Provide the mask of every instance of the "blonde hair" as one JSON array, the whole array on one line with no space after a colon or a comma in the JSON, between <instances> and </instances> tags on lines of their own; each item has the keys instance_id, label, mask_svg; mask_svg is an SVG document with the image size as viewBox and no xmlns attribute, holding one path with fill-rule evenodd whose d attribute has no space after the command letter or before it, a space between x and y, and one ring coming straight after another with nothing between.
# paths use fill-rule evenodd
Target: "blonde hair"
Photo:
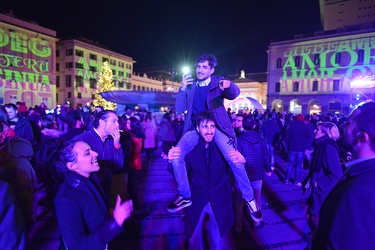
<instances>
[{"instance_id":1,"label":"blonde hair","mask_svg":"<svg viewBox=\"0 0 375 250\"><path fill-rule=\"evenodd\" d=\"M327 135L327 136L335 141L340 138L340 133L338 128L334 123L330 122L318 122L317 126L320 126L322 132Z\"/></svg>"}]
</instances>

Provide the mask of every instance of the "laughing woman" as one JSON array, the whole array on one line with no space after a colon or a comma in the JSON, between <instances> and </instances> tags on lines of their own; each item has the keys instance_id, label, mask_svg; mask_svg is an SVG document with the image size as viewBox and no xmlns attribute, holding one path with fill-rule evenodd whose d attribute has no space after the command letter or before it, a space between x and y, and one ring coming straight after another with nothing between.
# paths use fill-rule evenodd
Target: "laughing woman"
<instances>
[{"instance_id":1,"label":"laughing woman","mask_svg":"<svg viewBox=\"0 0 375 250\"><path fill-rule=\"evenodd\" d=\"M99 170L99 165L97 161L97 153L91 150L88 144L81 141L71 141L64 144L55 155L57 169L65 174L65 181L60 187L55 199L55 209L58 225L61 235L61 240L59 249L106 249L109 242L122 232L122 226L125 220L130 217L132 209L132 200L121 203L119 196L111 216L104 201L104 194L93 173Z\"/></svg>"}]
</instances>

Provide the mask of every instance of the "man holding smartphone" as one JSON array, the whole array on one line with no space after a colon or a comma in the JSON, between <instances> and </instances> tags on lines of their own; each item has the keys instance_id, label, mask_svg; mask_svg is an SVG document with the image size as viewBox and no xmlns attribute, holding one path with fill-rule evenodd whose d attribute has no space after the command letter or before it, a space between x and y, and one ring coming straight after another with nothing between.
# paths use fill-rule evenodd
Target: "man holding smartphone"
<instances>
[{"instance_id":1,"label":"man holding smartphone","mask_svg":"<svg viewBox=\"0 0 375 250\"><path fill-rule=\"evenodd\" d=\"M186 154L190 152L198 143L199 135L195 129L194 118L199 112L210 110L214 115L217 129L214 138L215 142L230 165L236 181L248 208L250 214L254 221L260 221L262 218L262 213L254 201L254 195L244 167L245 161L242 155L236 152L236 137L230 117L228 115L224 106L224 99L234 100L240 93L239 88L231 81L221 76L214 76L213 74L218 63L216 57L210 54L203 54L197 58L195 62L196 70L196 80L189 75L185 74L182 80L182 85L178 92L176 100L176 112L181 113L188 111L186 117L183 136L177 145L181 150L179 158L172 160L173 169L178 188L179 196L174 203L168 206L168 212L175 212L192 204L190 198L191 194L184 159Z\"/></svg>"}]
</instances>

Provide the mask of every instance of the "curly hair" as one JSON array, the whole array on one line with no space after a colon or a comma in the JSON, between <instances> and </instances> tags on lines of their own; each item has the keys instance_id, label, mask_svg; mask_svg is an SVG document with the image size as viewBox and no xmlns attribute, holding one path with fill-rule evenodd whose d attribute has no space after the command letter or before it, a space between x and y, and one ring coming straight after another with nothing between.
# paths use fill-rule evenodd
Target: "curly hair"
<instances>
[{"instance_id":1,"label":"curly hair","mask_svg":"<svg viewBox=\"0 0 375 250\"><path fill-rule=\"evenodd\" d=\"M211 54L205 53L201 55L196 59L195 64L197 67L198 63L202 63L206 61L208 61L209 64L211 68L215 68L218 64L217 58Z\"/></svg>"},{"instance_id":2,"label":"curly hair","mask_svg":"<svg viewBox=\"0 0 375 250\"><path fill-rule=\"evenodd\" d=\"M209 111L202 111L204 112L200 112L198 115L197 114L194 118L196 125L196 126L200 127L198 126L203 122L207 121L211 121L215 123L216 125L216 122L213 112Z\"/></svg>"}]
</instances>

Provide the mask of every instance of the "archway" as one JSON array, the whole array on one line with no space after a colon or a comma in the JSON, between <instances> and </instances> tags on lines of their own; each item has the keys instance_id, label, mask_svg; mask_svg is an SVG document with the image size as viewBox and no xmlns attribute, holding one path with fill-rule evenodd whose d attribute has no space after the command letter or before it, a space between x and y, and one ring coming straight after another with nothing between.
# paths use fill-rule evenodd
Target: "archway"
<instances>
[{"instance_id":1,"label":"archway","mask_svg":"<svg viewBox=\"0 0 375 250\"><path fill-rule=\"evenodd\" d=\"M316 99L313 99L308 102L308 114L310 114L310 115L315 113L316 114L320 114L322 111L322 109L320 101Z\"/></svg>"},{"instance_id":2,"label":"archway","mask_svg":"<svg viewBox=\"0 0 375 250\"><path fill-rule=\"evenodd\" d=\"M328 112L338 113L342 113L342 100L338 99L331 99L328 104Z\"/></svg>"},{"instance_id":3,"label":"archway","mask_svg":"<svg viewBox=\"0 0 375 250\"><path fill-rule=\"evenodd\" d=\"M273 101L271 107L272 110L275 110L276 113L281 112L279 113L283 112L283 101L281 99L277 99Z\"/></svg>"},{"instance_id":4,"label":"archway","mask_svg":"<svg viewBox=\"0 0 375 250\"><path fill-rule=\"evenodd\" d=\"M300 100L296 99L292 99L289 104L289 112L295 114L293 115L302 114L302 105Z\"/></svg>"},{"instance_id":5,"label":"archway","mask_svg":"<svg viewBox=\"0 0 375 250\"><path fill-rule=\"evenodd\" d=\"M240 110L252 110L252 111L256 109L262 113L264 111L262 106L256 99L249 97L243 96L241 93L236 99L232 100L230 100L224 99L224 105L226 108L231 108L232 111L236 111L237 112Z\"/></svg>"}]
</instances>

